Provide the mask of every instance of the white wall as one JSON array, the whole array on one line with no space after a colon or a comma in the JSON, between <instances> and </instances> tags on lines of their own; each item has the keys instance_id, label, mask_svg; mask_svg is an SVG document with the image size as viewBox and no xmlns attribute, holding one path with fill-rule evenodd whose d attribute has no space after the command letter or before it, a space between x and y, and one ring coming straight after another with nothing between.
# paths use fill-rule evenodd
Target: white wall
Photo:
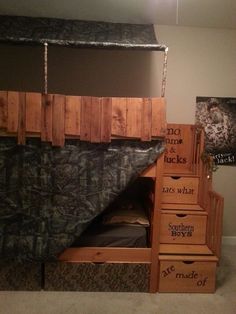
<instances>
[{"instance_id":1,"label":"white wall","mask_svg":"<svg viewBox=\"0 0 236 314\"><path fill-rule=\"evenodd\" d=\"M194 123L195 108L196 96L236 97L236 30L196 28L182 27L160 26L155 28L160 42L166 44L169 48L168 70L166 95L168 108L167 113L168 122L185 123ZM224 236L236 236L236 167L230 166L222 166L214 173L213 180L214 188L225 197L224 228ZM154 64L158 63L158 58L155 58Z\"/></svg>"}]
</instances>

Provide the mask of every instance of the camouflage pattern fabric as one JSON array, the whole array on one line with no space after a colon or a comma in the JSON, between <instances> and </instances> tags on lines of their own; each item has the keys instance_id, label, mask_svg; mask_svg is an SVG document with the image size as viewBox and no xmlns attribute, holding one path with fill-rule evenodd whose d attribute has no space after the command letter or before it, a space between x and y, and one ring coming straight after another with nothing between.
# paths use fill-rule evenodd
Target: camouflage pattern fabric
<instances>
[{"instance_id":1,"label":"camouflage pattern fabric","mask_svg":"<svg viewBox=\"0 0 236 314\"><path fill-rule=\"evenodd\" d=\"M155 33L153 25L147 24L114 23L108 22L87 21L36 17L14 16L0 15L0 42L8 43L39 44L41 45L47 43L50 45L63 46L80 47L87 48L118 49L158 51L165 51L166 46L158 43Z\"/></svg>"},{"instance_id":2,"label":"camouflage pattern fabric","mask_svg":"<svg viewBox=\"0 0 236 314\"><path fill-rule=\"evenodd\" d=\"M115 140L107 144L96 144L83 142L76 140L67 140L63 148L56 148L47 143L41 143L39 139L28 139L25 146L17 146L15 138L1 138L0 139L0 258L22 261L52 261L56 259L59 253L71 245L93 219L103 211L130 182L134 179L149 165L154 162L163 150L162 142L158 141L146 142Z\"/></svg>"}]
</instances>

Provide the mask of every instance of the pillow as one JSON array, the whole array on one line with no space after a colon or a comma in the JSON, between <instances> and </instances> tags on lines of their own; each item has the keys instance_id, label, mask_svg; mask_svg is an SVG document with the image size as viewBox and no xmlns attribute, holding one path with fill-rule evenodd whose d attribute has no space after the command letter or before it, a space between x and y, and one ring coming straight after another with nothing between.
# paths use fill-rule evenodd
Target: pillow
<instances>
[{"instance_id":1,"label":"pillow","mask_svg":"<svg viewBox=\"0 0 236 314\"><path fill-rule=\"evenodd\" d=\"M144 211L138 203L130 202L126 202L126 206L124 203L120 208L115 208L111 209L108 213L103 216L103 224L107 225L114 224L128 224L141 225L146 227L150 226L149 220L148 220L147 216Z\"/></svg>"}]
</instances>

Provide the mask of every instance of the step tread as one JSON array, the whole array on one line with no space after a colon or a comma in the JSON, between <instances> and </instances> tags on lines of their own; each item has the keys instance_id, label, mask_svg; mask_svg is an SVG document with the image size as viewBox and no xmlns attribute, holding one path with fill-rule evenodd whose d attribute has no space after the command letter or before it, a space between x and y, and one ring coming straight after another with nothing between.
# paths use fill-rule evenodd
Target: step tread
<instances>
[{"instance_id":1,"label":"step tread","mask_svg":"<svg viewBox=\"0 0 236 314\"><path fill-rule=\"evenodd\" d=\"M176 261L190 261L199 262L197 261L217 262L218 260L218 258L216 256L212 255L194 255L196 256L190 255L159 255L159 260L162 261L171 261L169 260Z\"/></svg>"},{"instance_id":2,"label":"step tread","mask_svg":"<svg viewBox=\"0 0 236 314\"><path fill-rule=\"evenodd\" d=\"M183 255L207 255L211 256L214 254L213 253L209 248L207 245L203 245L179 244L160 244L159 249L160 254Z\"/></svg>"},{"instance_id":3,"label":"step tread","mask_svg":"<svg viewBox=\"0 0 236 314\"><path fill-rule=\"evenodd\" d=\"M164 203L161 205L163 210L180 210L197 211L204 211L204 210L200 205L196 204L181 204L177 203L179 204L171 203Z\"/></svg>"}]
</instances>

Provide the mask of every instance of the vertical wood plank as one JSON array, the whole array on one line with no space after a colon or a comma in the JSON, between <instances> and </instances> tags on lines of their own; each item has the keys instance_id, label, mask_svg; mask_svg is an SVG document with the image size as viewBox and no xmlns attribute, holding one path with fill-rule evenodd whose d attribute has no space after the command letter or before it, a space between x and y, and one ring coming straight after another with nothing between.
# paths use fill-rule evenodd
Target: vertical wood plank
<instances>
[{"instance_id":1,"label":"vertical wood plank","mask_svg":"<svg viewBox=\"0 0 236 314\"><path fill-rule=\"evenodd\" d=\"M66 96L65 113L65 133L66 135L79 136L80 134L80 121L81 101L81 97L79 96Z\"/></svg>"},{"instance_id":2,"label":"vertical wood plank","mask_svg":"<svg viewBox=\"0 0 236 314\"><path fill-rule=\"evenodd\" d=\"M152 98L152 136L155 137L164 137L166 134L166 127L167 129L166 120L166 106L165 99L163 98Z\"/></svg>"},{"instance_id":3,"label":"vertical wood plank","mask_svg":"<svg viewBox=\"0 0 236 314\"><path fill-rule=\"evenodd\" d=\"M65 96L63 95L54 95L53 99L52 114L52 145L55 146L60 146L60 147L64 146L65 138Z\"/></svg>"},{"instance_id":4,"label":"vertical wood plank","mask_svg":"<svg viewBox=\"0 0 236 314\"><path fill-rule=\"evenodd\" d=\"M19 95L19 107L18 124L18 144L21 145L25 145L25 141L26 125L26 94L22 92L20 92Z\"/></svg>"},{"instance_id":5,"label":"vertical wood plank","mask_svg":"<svg viewBox=\"0 0 236 314\"><path fill-rule=\"evenodd\" d=\"M96 97L92 97L91 106L91 116L92 120L91 125L91 142L97 143L101 142L101 114L102 102L102 98Z\"/></svg>"},{"instance_id":6,"label":"vertical wood plank","mask_svg":"<svg viewBox=\"0 0 236 314\"><path fill-rule=\"evenodd\" d=\"M19 93L17 92L8 92L8 111L7 115L8 115L7 127L7 131L10 132L17 132L18 128L18 124L19 106Z\"/></svg>"},{"instance_id":7,"label":"vertical wood plank","mask_svg":"<svg viewBox=\"0 0 236 314\"><path fill-rule=\"evenodd\" d=\"M81 111L80 130L80 139L86 141L90 141L91 137L91 119L93 119L91 116L91 104L92 98L90 97L86 96L81 98Z\"/></svg>"},{"instance_id":8,"label":"vertical wood plank","mask_svg":"<svg viewBox=\"0 0 236 314\"><path fill-rule=\"evenodd\" d=\"M156 163L156 167L155 188L154 203L153 207L152 232L151 239L152 237L151 256L151 263L150 286L150 292L153 293L157 292L159 283L159 278L158 274L159 268L159 262L158 255L159 257L160 235L161 218L162 196L163 185L164 163L164 153L159 158Z\"/></svg>"},{"instance_id":9,"label":"vertical wood plank","mask_svg":"<svg viewBox=\"0 0 236 314\"><path fill-rule=\"evenodd\" d=\"M41 111L42 95L38 93L26 93L26 130L27 132L31 132L40 133L41 131Z\"/></svg>"},{"instance_id":10,"label":"vertical wood plank","mask_svg":"<svg viewBox=\"0 0 236 314\"><path fill-rule=\"evenodd\" d=\"M142 116L141 134L141 140L144 141L150 141L151 139L152 118L152 108L151 99L149 98L144 98L142 104L142 111L141 118Z\"/></svg>"},{"instance_id":11,"label":"vertical wood plank","mask_svg":"<svg viewBox=\"0 0 236 314\"><path fill-rule=\"evenodd\" d=\"M104 97L102 100L102 104L101 127L101 141L104 142L110 142L111 140L111 134L112 116L112 99L107 97Z\"/></svg>"},{"instance_id":12,"label":"vertical wood plank","mask_svg":"<svg viewBox=\"0 0 236 314\"><path fill-rule=\"evenodd\" d=\"M45 94L43 94L42 97L41 117L41 139L42 141L51 142L52 140L52 109L53 95Z\"/></svg>"},{"instance_id":13,"label":"vertical wood plank","mask_svg":"<svg viewBox=\"0 0 236 314\"><path fill-rule=\"evenodd\" d=\"M3 129L7 128L7 92L5 91L0 91L0 129L3 128Z\"/></svg>"},{"instance_id":14,"label":"vertical wood plank","mask_svg":"<svg viewBox=\"0 0 236 314\"><path fill-rule=\"evenodd\" d=\"M126 136L131 137L140 138L141 136L141 124L142 104L142 98L128 98L127 101L127 117L126 132Z\"/></svg>"},{"instance_id":15,"label":"vertical wood plank","mask_svg":"<svg viewBox=\"0 0 236 314\"><path fill-rule=\"evenodd\" d=\"M126 136L126 130L127 110L127 99L125 98L112 98L112 132L111 130L112 135L117 136Z\"/></svg>"}]
</instances>

